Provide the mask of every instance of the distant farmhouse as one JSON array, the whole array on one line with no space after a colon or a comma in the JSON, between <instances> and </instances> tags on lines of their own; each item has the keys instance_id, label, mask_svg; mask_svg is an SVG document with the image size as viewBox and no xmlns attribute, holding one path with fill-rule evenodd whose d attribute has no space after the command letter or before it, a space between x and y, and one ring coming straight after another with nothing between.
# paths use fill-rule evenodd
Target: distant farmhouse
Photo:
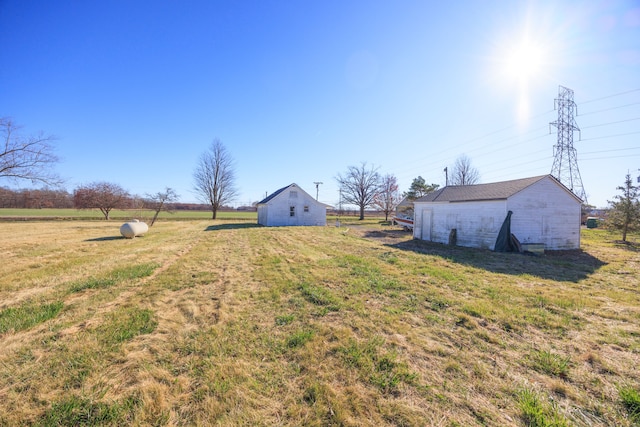
<instances>
[{"instance_id":1,"label":"distant farmhouse","mask_svg":"<svg viewBox=\"0 0 640 427\"><path fill-rule=\"evenodd\" d=\"M509 211L513 212L511 219L511 232L522 244L544 244L544 249L553 250L578 249L580 245L581 200L555 178L551 174L529 178L493 183L462 186L448 186L413 201L415 210L413 234L414 238L447 244L454 228L456 237L456 244L463 246L493 249L500 229Z\"/></svg>"},{"instance_id":2,"label":"distant farmhouse","mask_svg":"<svg viewBox=\"0 0 640 427\"><path fill-rule=\"evenodd\" d=\"M258 224L266 226L326 226L326 210L328 206L317 201L311 196L294 183L280 189L268 196L257 204L258 220Z\"/></svg>"}]
</instances>

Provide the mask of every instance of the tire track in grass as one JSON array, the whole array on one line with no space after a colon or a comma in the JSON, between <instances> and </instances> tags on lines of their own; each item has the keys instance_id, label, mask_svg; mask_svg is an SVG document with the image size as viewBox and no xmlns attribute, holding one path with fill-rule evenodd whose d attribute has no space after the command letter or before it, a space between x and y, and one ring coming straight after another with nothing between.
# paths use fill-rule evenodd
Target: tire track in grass
<instances>
[{"instance_id":1,"label":"tire track in grass","mask_svg":"<svg viewBox=\"0 0 640 427\"><path fill-rule=\"evenodd\" d=\"M58 335L61 336L71 335L87 329L100 323L105 314L123 305L133 297L140 294L140 289L152 281L190 253L203 237L201 232L186 240L189 242L165 261L149 275L139 279L136 283L131 285L125 290L120 291L116 297L96 310L91 317L77 324L60 331ZM71 295L65 299L65 305L69 306L87 298L86 294L81 292Z\"/></svg>"},{"instance_id":2,"label":"tire track in grass","mask_svg":"<svg viewBox=\"0 0 640 427\"><path fill-rule=\"evenodd\" d=\"M109 367L93 379L94 383L108 385L107 398L134 392L142 394L143 399L164 402L185 398L195 386L191 363L198 359L192 352L207 351L200 348L198 337L227 318L226 310L228 306L227 296L230 288L244 284L249 261L238 261L246 258L238 255L242 250L246 237L235 235L234 230L206 234L191 244L189 250L189 259L185 258L186 252L152 277L146 278L145 282L152 289L148 296L150 309L154 311L158 326L154 331L126 344L124 363ZM174 272L169 270L172 266L182 272L185 283L180 283L181 287L173 289L163 286L161 273L166 272L171 276ZM212 269L216 276L199 281L198 271ZM177 416L170 407L162 409L170 418ZM193 275L189 274L192 267Z\"/></svg>"},{"instance_id":3,"label":"tire track in grass","mask_svg":"<svg viewBox=\"0 0 640 427\"><path fill-rule=\"evenodd\" d=\"M188 284L183 288L167 292L154 303L154 309L169 321L184 331L215 325L224 318L222 311L226 304L225 299L230 285L236 283L244 270L237 262L243 258L233 254L238 250L238 241L244 240L235 230L216 231L215 239L200 242L200 247L195 257L207 255L198 266L199 271L192 274L193 284ZM211 278L205 277L202 283L198 283L199 277L196 276L204 271L209 274L214 273L215 277Z\"/></svg>"}]
</instances>

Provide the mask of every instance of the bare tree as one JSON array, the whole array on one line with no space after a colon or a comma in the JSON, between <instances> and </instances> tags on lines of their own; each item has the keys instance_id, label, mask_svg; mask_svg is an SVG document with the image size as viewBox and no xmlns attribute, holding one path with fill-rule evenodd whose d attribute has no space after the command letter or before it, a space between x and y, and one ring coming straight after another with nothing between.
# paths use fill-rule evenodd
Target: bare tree
<instances>
[{"instance_id":1,"label":"bare tree","mask_svg":"<svg viewBox=\"0 0 640 427\"><path fill-rule=\"evenodd\" d=\"M402 199L400 195L396 177L390 174L387 174L381 178L379 192L375 195L373 203L374 206L385 214L385 221L388 221L389 214L394 211Z\"/></svg>"},{"instance_id":2,"label":"bare tree","mask_svg":"<svg viewBox=\"0 0 640 427\"><path fill-rule=\"evenodd\" d=\"M2 147L0 147L0 178L4 177L14 180L28 180L34 183L38 182L48 185L58 186L62 181L51 169L52 165L58 162L58 157L54 155L53 145L54 137L40 133L35 136L23 136L20 132L21 127L15 125L11 119L5 117L0 119L0 133L2 137Z\"/></svg>"},{"instance_id":3,"label":"bare tree","mask_svg":"<svg viewBox=\"0 0 640 427\"><path fill-rule=\"evenodd\" d=\"M103 213L105 220L109 220L109 216L112 209L117 208L124 208L128 207L129 199L129 193L117 184L105 182L96 182L87 185L78 187L74 192L74 206L78 209L90 209L97 208Z\"/></svg>"},{"instance_id":4,"label":"bare tree","mask_svg":"<svg viewBox=\"0 0 640 427\"><path fill-rule=\"evenodd\" d=\"M172 188L166 187L164 192L160 192L153 194L147 194L144 200L144 207L150 209L154 210L154 215L151 222L149 226L153 226L158 216L161 211L165 211L171 213L172 211L169 204L178 200L179 196Z\"/></svg>"},{"instance_id":5,"label":"bare tree","mask_svg":"<svg viewBox=\"0 0 640 427\"><path fill-rule=\"evenodd\" d=\"M471 161L466 155L462 155L457 158L455 163L450 181L451 185L472 185L478 183L479 179L479 173L477 169L471 166Z\"/></svg>"},{"instance_id":6,"label":"bare tree","mask_svg":"<svg viewBox=\"0 0 640 427\"><path fill-rule=\"evenodd\" d=\"M373 205L374 200L380 189L380 184L381 178L376 168L372 167L367 169L365 161L358 167L350 166L344 175L339 175L335 178L339 185L343 202L358 206L360 211L359 219L363 221L365 208Z\"/></svg>"},{"instance_id":7,"label":"bare tree","mask_svg":"<svg viewBox=\"0 0 640 427\"><path fill-rule=\"evenodd\" d=\"M201 154L199 161L194 172L194 188L200 200L210 205L212 212L212 219L216 219L218 210L226 203L229 203L237 197L238 192L235 186L235 165L233 159L220 140L215 138L208 150Z\"/></svg>"}]
</instances>

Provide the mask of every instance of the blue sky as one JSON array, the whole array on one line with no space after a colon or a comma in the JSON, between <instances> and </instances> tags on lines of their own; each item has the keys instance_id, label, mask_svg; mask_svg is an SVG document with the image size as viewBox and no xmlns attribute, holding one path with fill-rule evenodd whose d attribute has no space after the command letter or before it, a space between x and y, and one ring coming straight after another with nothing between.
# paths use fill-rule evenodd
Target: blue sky
<instances>
[{"instance_id":1,"label":"blue sky","mask_svg":"<svg viewBox=\"0 0 640 427\"><path fill-rule=\"evenodd\" d=\"M185 202L196 201L192 176L199 155L218 137L235 159L239 196L235 205L250 204L293 181L315 196L314 182L320 181L319 200L337 205L336 175L364 162L397 177L403 192L419 174L430 183L445 184L443 169L464 153L479 172L481 182L493 182L550 173L556 141L554 101L560 84L573 90L582 134L573 136L581 175L589 203L604 207L617 193L627 171L638 177L640 166L640 3L633 1L387 1L78 1L0 0L0 116L10 116L29 133L41 131L57 136L58 173L67 179L66 189L96 181L110 181L140 196L172 186ZM16 188L28 185L0 181L0 185Z\"/></svg>"}]
</instances>

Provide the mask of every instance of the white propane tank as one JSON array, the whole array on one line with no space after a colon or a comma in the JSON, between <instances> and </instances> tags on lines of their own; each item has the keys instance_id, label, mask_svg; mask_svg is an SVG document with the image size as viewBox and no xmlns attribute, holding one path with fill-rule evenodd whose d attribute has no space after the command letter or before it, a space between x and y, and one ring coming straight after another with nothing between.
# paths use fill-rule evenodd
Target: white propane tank
<instances>
[{"instance_id":1,"label":"white propane tank","mask_svg":"<svg viewBox=\"0 0 640 427\"><path fill-rule=\"evenodd\" d=\"M120 233L126 238L130 239L135 237L144 235L148 231L148 227L145 222L141 222L136 219L125 223L120 227Z\"/></svg>"}]
</instances>

